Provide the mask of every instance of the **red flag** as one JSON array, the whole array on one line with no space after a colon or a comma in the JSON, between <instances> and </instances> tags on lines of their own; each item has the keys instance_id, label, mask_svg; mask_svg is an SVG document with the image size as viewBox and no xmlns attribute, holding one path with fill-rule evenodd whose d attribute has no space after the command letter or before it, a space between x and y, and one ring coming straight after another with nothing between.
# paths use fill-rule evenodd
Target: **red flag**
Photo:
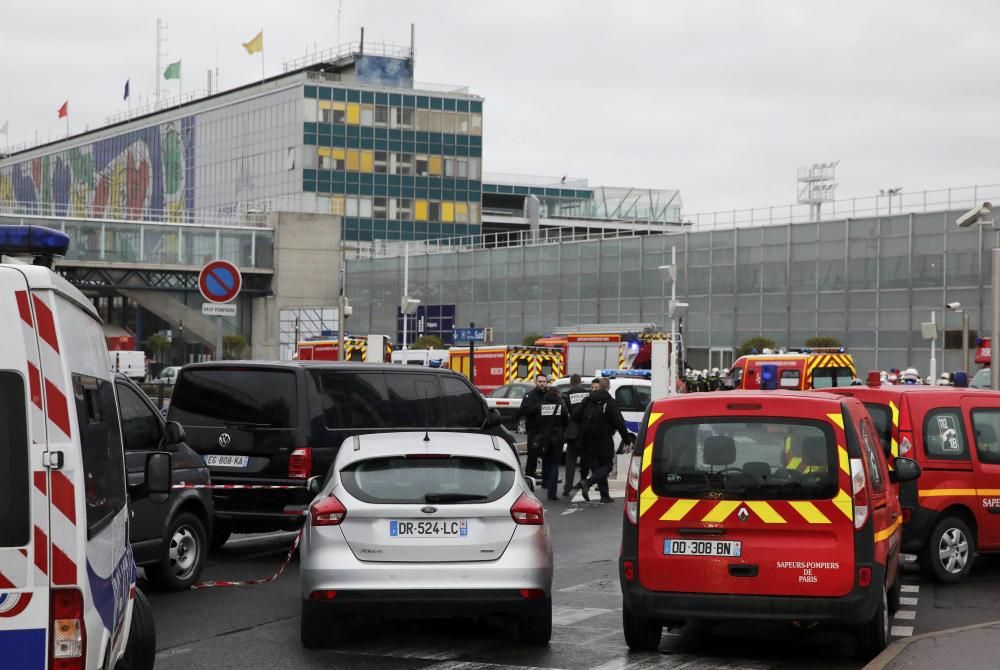
<instances>
[{"instance_id":1,"label":"red flag","mask_svg":"<svg viewBox=\"0 0 1000 670\"><path fill-rule=\"evenodd\" d=\"M68 116L68 100L63 103L63 104L58 110L58 118L63 118Z\"/></svg>"}]
</instances>

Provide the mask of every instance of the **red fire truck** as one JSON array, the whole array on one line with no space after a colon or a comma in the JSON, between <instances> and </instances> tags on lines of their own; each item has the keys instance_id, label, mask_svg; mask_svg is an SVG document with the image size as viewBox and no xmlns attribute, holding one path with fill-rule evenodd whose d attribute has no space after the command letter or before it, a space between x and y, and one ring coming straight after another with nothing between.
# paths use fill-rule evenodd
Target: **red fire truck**
<instances>
[{"instance_id":1,"label":"red fire truck","mask_svg":"<svg viewBox=\"0 0 1000 670\"><path fill-rule=\"evenodd\" d=\"M551 379L561 377L563 373L563 352L560 348L533 346L486 346L475 348L474 375L471 380L484 396L503 385L518 382L531 382L539 374L544 374ZM449 350L448 367L469 377L470 373L469 348L454 347Z\"/></svg>"},{"instance_id":2,"label":"red fire truck","mask_svg":"<svg viewBox=\"0 0 1000 670\"><path fill-rule=\"evenodd\" d=\"M392 344L386 336L380 335L370 335L366 337L355 337L349 336L345 338L346 361L363 362L391 362ZM337 338L322 337L303 340L297 344L296 360L310 360L339 361L339 342ZM381 356L372 357L368 354L372 350L382 352Z\"/></svg>"},{"instance_id":3,"label":"red fire truck","mask_svg":"<svg viewBox=\"0 0 1000 670\"><path fill-rule=\"evenodd\" d=\"M592 374L594 370L613 369L649 369L651 362L651 342L656 339L667 339L669 335L651 331L652 324L609 324L592 330L586 327L590 332L567 332L536 340L535 344L539 346L558 347L562 349L567 373Z\"/></svg>"}]
</instances>

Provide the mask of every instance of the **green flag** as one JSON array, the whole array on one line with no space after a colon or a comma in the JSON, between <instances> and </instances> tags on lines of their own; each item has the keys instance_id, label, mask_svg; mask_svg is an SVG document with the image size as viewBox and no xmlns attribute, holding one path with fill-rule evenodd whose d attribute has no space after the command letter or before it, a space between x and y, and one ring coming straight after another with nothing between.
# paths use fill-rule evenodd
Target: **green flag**
<instances>
[{"instance_id":1,"label":"green flag","mask_svg":"<svg viewBox=\"0 0 1000 670\"><path fill-rule=\"evenodd\" d=\"M165 80L176 79L181 79L181 61L176 62L168 65L165 70L163 75Z\"/></svg>"}]
</instances>

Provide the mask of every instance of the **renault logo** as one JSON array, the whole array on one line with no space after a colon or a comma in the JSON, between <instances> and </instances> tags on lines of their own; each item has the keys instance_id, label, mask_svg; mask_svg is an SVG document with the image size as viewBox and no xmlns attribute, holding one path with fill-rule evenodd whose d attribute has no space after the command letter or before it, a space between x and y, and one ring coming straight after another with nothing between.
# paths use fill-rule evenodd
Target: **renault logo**
<instances>
[{"instance_id":1,"label":"renault logo","mask_svg":"<svg viewBox=\"0 0 1000 670\"><path fill-rule=\"evenodd\" d=\"M737 513L737 517L740 522L746 522L749 518L749 512L745 507L741 507Z\"/></svg>"},{"instance_id":2,"label":"renault logo","mask_svg":"<svg viewBox=\"0 0 1000 670\"><path fill-rule=\"evenodd\" d=\"M218 445L221 447L228 447L231 442L231 436L227 433L221 433L218 439Z\"/></svg>"}]
</instances>

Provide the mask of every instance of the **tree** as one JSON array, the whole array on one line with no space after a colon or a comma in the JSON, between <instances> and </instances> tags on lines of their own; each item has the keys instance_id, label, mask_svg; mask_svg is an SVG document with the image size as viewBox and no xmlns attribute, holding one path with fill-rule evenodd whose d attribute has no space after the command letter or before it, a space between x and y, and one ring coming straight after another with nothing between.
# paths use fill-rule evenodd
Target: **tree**
<instances>
[{"instance_id":1,"label":"tree","mask_svg":"<svg viewBox=\"0 0 1000 670\"><path fill-rule=\"evenodd\" d=\"M145 341L144 346L148 353L151 353L153 358L157 361L164 362L170 352L171 342L170 338L158 333L152 335Z\"/></svg>"},{"instance_id":2,"label":"tree","mask_svg":"<svg viewBox=\"0 0 1000 670\"><path fill-rule=\"evenodd\" d=\"M523 337L521 344L524 346L535 346L535 342L543 336L540 334L528 334Z\"/></svg>"},{"instance_id":3,"label":"tree","mask_svg":"<svg viewBox=\"0 0 1000 670\"><path fill-rule=\"evenodd\" d=\"M763 337L752 337L743 342L737 349L735 353L737 357L753 353L755 349L757 353L762 353L765 348L775 350L778 344L769 338Z\"/></svg>"},{"instance_id":4,"label":"tree","mask_svg":"<svg viewBox=\"0 0 1000 670\"><path fill-rule=\"evenodd\" d=\"M249 347L249 341L244 335L225 335L223 338L223 357L230 360L237 359L241 359L246 357L246 352Z\"/></svg>"},{"instance_id":5,"label":"tree","mask_svg":"<svg viewBox=\"0 0 1000 670\"><path fill-rule=\"evenodd\" d=\"M442 349L444 346L440 337L433 335L420 335L409 348L422 350L431 349Z\"/></svg>"},{"instance_id":6,"label":"tree","mask_svg":"<svg viewBox=\"0 0 1000 670\"><path fill-rule=\"evenodd\" d=\"M837 337L831 336L815 336L807 339L804 344L809 348L838 348L842 346L841 342Z\"/></svg>"}]
</instances>

